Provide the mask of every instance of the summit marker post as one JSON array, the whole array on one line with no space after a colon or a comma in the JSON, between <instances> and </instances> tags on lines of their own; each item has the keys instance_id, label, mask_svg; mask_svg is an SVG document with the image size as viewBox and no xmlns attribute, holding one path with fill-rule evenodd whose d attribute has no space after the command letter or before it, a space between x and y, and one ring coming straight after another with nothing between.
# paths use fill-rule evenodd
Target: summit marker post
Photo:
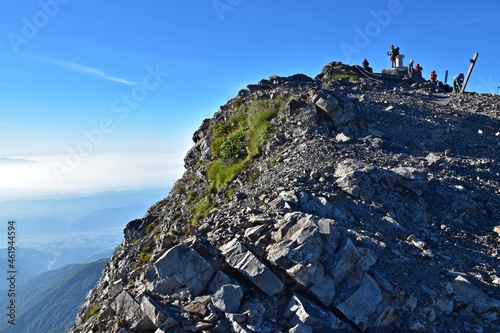
<instances>
[{"instance_id":1,"label":"summit marker post","mask_svg":"<svg viewBox=\"0 0 500 333\"><path fill-rule=\"evenodd\" d=\"M469 69L465 78L463 85L462 85L460 93L462 93L464 92L469 79L475 64L478 57L478 53L476 52L473 57L474 58L470 59L470 64Z\"/></svg>"}]
</instances>

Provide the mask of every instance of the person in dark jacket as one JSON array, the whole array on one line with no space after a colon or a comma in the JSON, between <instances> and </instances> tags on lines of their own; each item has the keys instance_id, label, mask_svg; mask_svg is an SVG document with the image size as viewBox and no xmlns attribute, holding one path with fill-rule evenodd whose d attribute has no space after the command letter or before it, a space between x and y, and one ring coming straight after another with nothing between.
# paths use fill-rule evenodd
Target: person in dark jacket
<instances>
[{"instance_id":1,"label":"person in dark jacket","mask_svg":"<svg viewBox=\"0 0 500 333\"><path fill-rule=\"evenodd\" d=\"M399 47L394 47L394 45L391 45L390 48L391 49L388 53L388 56L389 54L391 60L391 64L392 68L396 67L396 58L399 54Z\"/></svg>"},{"instance_id":2,"label":"person in dark jacket","mask_svg":"<svg viewBox=\"0 0 500 333\"><path fill-rule=\"evenodd\" d=\"M363 69L371 73L372 73L372 69L369 65L369 63L366 58L365 58L362 63Z\"/></svg>"}]
</instances>

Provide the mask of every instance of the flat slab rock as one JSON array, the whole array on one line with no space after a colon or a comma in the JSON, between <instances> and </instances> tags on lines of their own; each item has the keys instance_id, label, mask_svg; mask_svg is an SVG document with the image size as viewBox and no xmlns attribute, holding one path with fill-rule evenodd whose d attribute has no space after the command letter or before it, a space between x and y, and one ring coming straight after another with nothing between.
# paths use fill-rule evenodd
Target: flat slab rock
<instances>
[{"instance_id":1,"label":"flat slab rock","mask_svg":"<svg viewBox=\"0 0 500 333\"><path fill-rule=\"evenodd\" d=\"M269 296L272 296L284 290L284 285L276 275L263 263L254 255L240 242L236 238L228 243L221 247L222 253L226 259L227 263L232 267L248 277L253 283Z\"/></svg>"}]
</instances>

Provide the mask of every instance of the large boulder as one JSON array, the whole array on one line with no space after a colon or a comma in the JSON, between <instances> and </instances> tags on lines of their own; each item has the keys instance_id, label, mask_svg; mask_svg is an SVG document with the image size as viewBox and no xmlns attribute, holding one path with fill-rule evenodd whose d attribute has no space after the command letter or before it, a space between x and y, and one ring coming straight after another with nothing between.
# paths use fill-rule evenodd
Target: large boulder
<instances>
[{"instance_id":1,"label":"large boulder","mask_svg":"<svg viewBox=\"0 0 500 333\"><path fill-rule=\"evenodd\" d=\"M146 280L148 281L147 285L149 290L162 294L170 294L181 288L188 287L192 295L197 296L203 292L212 278L216 271L209 263L186 244L183 243L172 248L167 251L155 262L153 266L145 275Z\"/></svg>"}]
</instances>

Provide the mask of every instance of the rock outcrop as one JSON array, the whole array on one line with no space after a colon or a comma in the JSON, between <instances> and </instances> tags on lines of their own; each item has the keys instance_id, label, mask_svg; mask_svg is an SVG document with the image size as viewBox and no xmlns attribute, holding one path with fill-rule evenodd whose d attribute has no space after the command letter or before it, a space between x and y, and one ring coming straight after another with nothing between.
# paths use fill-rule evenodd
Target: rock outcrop
<instances>
[{"instance_id":1,"label":"rock outcrop","mask_svg":"<svg viewBox=\"0 0 500 333\"><path fill-rule=\"evenodd\" d=\"M500 192L498 159L500 155L500 97L475 94L456 95L432 94L410 87L404 82L365 79L349 66L331 62L315 79L300 74L288 77L273 76L243 90L200 126L193 136L194 145L185 158L186 171L167 197L150 208L144 218L130 222L124 230L124 237L80 311L70 332L180 332L315 332L500 332Z\"/></svg>"}]
</instances>

